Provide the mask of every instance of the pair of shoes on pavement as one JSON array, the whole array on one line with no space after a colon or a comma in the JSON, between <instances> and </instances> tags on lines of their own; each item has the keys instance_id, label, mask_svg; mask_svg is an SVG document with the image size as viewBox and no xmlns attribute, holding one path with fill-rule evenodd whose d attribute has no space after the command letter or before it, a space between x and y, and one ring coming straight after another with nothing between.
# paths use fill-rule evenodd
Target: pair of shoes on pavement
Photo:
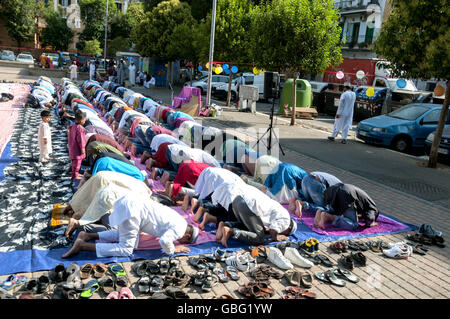
<instances>
[{"instance_id":1,"label":"pair of shoes on pavement","mask_svg":"<svg viewBox=\"0 0 450 319\"><path fill-rule=\"evenodd\" d=\"M388 243L389 249L384 249L382 250L383 254L391 258L398 259L406 259L411 256L413 252L413 248L405 243L406 242L399 242L395 243Z\"/></svg>"},{"instance_id":2,"label":"pair of shoes on pavement","mask_svg":"<svg viewBox=\"0 0 450 319\"><path fill-rule=\"evenodd\" d=\"M329 140L334 142L335 140L335 138L331 136L329 136L328 139ZM342 144L346 144L347 143L346 139L342 139L341 142Z\"/></svg>"},{"instance_id":3,"label":"pair of shoes on pavement","mask_svg":"<svg viewBox=\"0 0 450 319\"><path fill-rule=\"evenodd\" d=\"M288 270L294 268L293 264L301 267L308 268L312 267L314 264L310 261L300 255L296 248L291 247L287 247L286 246L284 256L278 248L274 247L269 247L268 260L281 269Z\"/></svg>"}]
</instances>

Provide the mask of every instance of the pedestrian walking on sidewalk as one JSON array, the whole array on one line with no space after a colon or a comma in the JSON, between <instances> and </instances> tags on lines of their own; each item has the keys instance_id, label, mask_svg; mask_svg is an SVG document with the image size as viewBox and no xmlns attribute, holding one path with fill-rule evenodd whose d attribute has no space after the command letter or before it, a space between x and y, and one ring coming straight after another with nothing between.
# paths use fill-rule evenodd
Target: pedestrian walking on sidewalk
<instances>
[{"instance_id":1,"label":"pedestrian walking on sidewalk","mask_svg":"<svg viewBox=\"0 0 450 319\"><path fill-rule=\"evenodd\" d=\"M351 85L344 85L344 93L341 95L338 109L336 115L334 126L332 134L328 139L333 141L341 131L342 139L341 143L346 144L348 133L353 121L354 107L355 102L356 98L356 94L352 90Z\"/></svg>"}]
</instances>

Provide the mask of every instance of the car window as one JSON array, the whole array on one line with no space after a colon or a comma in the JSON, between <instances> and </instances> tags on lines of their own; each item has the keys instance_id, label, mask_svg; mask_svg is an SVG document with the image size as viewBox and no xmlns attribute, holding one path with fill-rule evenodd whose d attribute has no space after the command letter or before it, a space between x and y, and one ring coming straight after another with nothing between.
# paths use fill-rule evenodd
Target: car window
<instances>
[{"instance_id":1,"label":"car window","mask_svg":"<svg viewBox=\"0 0 450 319\"><path fill-rule=\"evenodd\" d=\"M425 113L429 108L424 106L416 105L407 105L392 112L387 114L387 116L400 119L413 121L415 120Z\"/></svg>"},{"instance_id":2,"label":"car window","mask_svg":"<svg viewBox=\"0 0 450 319\"><path fill-rule=\"evenodd\" d=\"M246 86L247 85L249 85L254 83L254 77L252 76L244 76Z\"/></svg>"},{"instance_id":3,"label":"car window","mask_svg":"<svg viewBox=\"0 0 450 319\"><path fill-rule=\"evenodd\" d=\"M439 120L440 114L440 110L438 109L436 110L434 110L427 114L423 119L423 123L426 124L437 124Z\"/></svg>"},{"instance_id":4,"label":"car window","mask_svg":"<svg viewBox=\"0 0 450 319\"><path fill-rule=\"evenodd\" d=\"M386 83L385 81L381 79L377 79L375 83L375 87L386 87Z\"/></svg>"}]
</instances>

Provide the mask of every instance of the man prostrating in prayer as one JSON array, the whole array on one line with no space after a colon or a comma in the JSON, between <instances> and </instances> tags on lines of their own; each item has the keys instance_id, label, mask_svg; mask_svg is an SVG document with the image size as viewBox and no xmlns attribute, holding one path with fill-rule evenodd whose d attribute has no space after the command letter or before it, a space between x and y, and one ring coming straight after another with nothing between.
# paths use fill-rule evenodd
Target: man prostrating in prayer
<instances>
[{"instance_id":1,"label":"man prostrating in prayer","mask_svg":"<svg viewBox=\"0 0 450 319\"><path fill-rule=\"evenodd\" d=\"M174 210L169 207L135 194L130 193L120 198L114 205L114 209L109 218L110 225L113 227L117 226L117 229L110 230L97 233L90 233L80 232L72 248L61 257L66 258L84 250L96 252L97 258L118 256L119 257L130 256L138 245L139 237L139 233L142 232L160 238L160 243L165 253L171 255L175 253L186 252L190 252L189 248L182 246L175 246L173 241L177 241L181 244L190 244L196 241L199 233L198 228L188 224L183 217ZM99 240L99 243L89 243L90 240Z\"/></svg>"}]
</instances>

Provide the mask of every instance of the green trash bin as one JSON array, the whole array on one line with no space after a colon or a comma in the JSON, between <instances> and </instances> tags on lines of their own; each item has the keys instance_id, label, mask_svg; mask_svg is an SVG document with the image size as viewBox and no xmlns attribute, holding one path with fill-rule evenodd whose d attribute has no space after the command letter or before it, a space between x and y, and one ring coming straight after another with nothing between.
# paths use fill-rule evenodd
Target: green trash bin
<instances>
[{"instance_id":1,"label":"green trash bin","mask_svg":"<svg viewBox=\"0 0 450 319\"><path fill-rule=\"evenodd\" d=\"M312 92L310 83L306 80L302 79L297 79L297 86L296 107L311 107L312 101ZM284 114L284 108L287 106L289 109L292 105L293 95L293 79L291 78L285 81L282 91L281 95L280 104L279 114L282 115Z\"/></svg>"}]
</instances>

